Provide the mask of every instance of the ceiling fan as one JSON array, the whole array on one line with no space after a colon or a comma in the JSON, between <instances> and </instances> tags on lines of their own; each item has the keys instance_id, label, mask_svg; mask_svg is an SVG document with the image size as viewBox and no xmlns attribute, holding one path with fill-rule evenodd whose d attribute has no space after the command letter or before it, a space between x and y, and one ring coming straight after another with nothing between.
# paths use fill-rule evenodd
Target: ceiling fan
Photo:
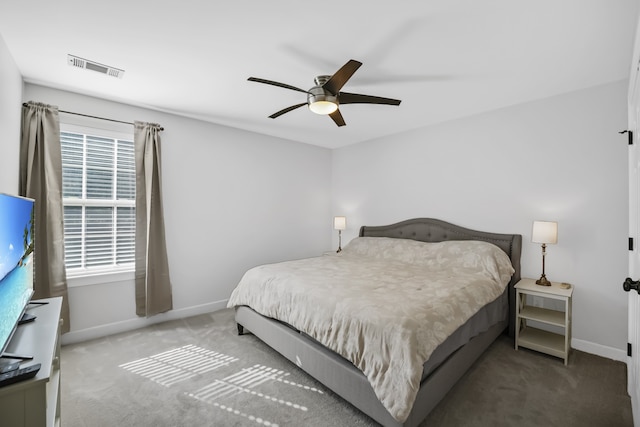
<instances>
[{"instance_id":1,"label":"ceiling fan","mask_svg":"<svg viewBox=\"0 0 640 427\"><path fill-rule=\"evenodd\" d=\"M374 104L399 105L401 101L393 99L374 96L342 92L340 90L362 64L361 62L354 60L350 60L332 75L321 75L314 78L315 85L307 91L287 84L249 76L248 80L280 87L306 93L308 98L306 102L290 106L275 113L268 117L274 119L284 114L294 110L304 105L308 105L310 110L318 114L329 115L338 127L346 125L338 107L342 104Z\"/></svg>"}]
</instances>

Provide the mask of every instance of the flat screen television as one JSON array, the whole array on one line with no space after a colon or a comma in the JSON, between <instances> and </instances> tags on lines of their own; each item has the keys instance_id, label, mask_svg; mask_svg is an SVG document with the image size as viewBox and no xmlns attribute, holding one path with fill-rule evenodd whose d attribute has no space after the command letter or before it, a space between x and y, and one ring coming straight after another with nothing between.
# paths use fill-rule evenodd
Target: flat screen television
<instances>
[{"instance_id":1,"label":"flat screen television","mask_svg":"<svg viewBox=\"0 0 640 427\"><path fill-rule=\"evenodd\" d=\"M0 193L0 356L4 353L18 324L22 317L33 293L34 275L34 200L27 198Z\"/></svg>"}]
</instances>

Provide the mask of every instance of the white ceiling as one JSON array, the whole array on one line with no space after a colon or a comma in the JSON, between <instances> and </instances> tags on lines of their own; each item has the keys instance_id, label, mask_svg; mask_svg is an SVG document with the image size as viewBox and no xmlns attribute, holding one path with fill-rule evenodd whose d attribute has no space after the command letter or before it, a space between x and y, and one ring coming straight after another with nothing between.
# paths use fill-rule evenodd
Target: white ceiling
<instances>
[{"instance_id":1,"label":"white ceiling","mask_svg":"<svg viewBox=\"0 0 640 427\"><path fill-rule=\"evenodd\" d=\"M164 111L301 142L335 148L486 111L628 78L638 13L638 0L410 0L393 2L374 0L326 0L320 3L302 0L187 0L175 1L109 0L2 0L0 7L0 33L26 81ZM316 75L332 74L351 58L364 63L342 90L403 100L400 106L348 104L340 108L347 125L339 129L330 118L316 115L303 107L272 120L267 116L290 105L307 101L304 93L247 81L250 75L309 89ZM67 65L67 53L125 70L121 80Z\"/></svg>"}]
</instances>

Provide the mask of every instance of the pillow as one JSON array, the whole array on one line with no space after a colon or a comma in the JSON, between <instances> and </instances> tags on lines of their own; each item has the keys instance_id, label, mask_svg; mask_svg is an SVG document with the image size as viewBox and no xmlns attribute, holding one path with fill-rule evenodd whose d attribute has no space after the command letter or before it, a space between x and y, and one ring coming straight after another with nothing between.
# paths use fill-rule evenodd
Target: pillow
<instances>
[{"instance_id":1,"label":"pillow","mask_svg":"<svg viewBox=\"0 0 640 427\"><path fill-rule=\"evenodd\" d=\"M470 240L435 242L423 242L410 239L405 239L378 237L357 237L350 241L342 251L343 256L360 256L376 260L387 260L425 266L431 269L457 271L463 270L467 272L485 274L497 280L501 283L507 283L515 271L507 254L494 244L484 241Z\"/></svg>"},{"instance_id":2,"label":"pillow","mask_svg":"<svg viewBox=\"0 0 640 427\"><path fill-rule=\"evenodd\" d=\"M410 263L414 263L419 259L424 257L429 250L428 246L433 244L409 239L390 238L382 237L358 237L351 240L342 251L344 255L352 255L365 256L369 258L392 260Z\"/></svg>"}]
</instances>

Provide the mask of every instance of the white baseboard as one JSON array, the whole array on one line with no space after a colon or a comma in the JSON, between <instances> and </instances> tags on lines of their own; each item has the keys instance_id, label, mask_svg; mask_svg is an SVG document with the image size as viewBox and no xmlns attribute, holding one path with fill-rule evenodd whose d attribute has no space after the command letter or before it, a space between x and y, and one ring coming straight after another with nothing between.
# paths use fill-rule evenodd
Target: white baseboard
<instances>
[{"instance_id":1,"label":"white baseboard","mask_svg":"<svg viewBox=\"0 0 640 427\"><path fill-rule=\"evenodd\" d=\"M98 326L81 330L65 333L62 337L62 345L72 344L119 333L137 329L157 323L184 318L217 311L226 308L228 299L205 304L174 310L147 318L140 317ZM627 359L626 351L578 339L571 339L571 346L572 348L592 354L626 363Z\"/></svg>"},{"instance_id":2,"label":"white baseboard","mask_svg":"<svg viewBox=\"0 0 640 427\"><path fill-rule=\"evenodd\" d=\"M627 354L625 350L619 349L598 344L582 340L572 339L571 342L571 347L577 350L603 357L627 363Z\"/></svg>"},{"instance_id":3,"label":"white baseboard","mask_svg":"<svg viewBox=\"0 0 640 427\"><path fill-rule=\"evenodd\" d=\"M64 334L61 341L62 345L72 344L119 333L137 329L158 323L173 320L204 314L220 310L226 308L227 300L223 300L210 303L174 310L156 315L149 318L139 317L76 331L72 331Z\"/></svg>"}]
</instances>

